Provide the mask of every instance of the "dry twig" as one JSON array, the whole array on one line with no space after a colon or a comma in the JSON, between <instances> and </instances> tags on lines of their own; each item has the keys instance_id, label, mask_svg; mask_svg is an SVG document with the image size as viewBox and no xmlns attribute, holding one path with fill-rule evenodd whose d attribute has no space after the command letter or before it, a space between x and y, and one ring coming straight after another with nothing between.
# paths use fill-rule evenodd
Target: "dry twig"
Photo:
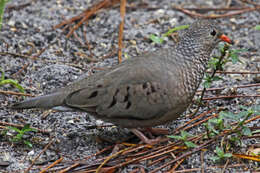
<instances>
[{"instance_id":1,"label":"dry twig","mask_svg":"<svg viewBox=\"0 0 260 173\"><path fill-rule=\"evenodd\" d=\"M125 14L126 4L126 0L121 0L120 6L120 10L121 20L119 28L118 46L118 63L121 63L122 61L122 54L123 42L123 38L124 22Z\"/></svg>"},{"instance_id":2,"label":"dry twig","mask_svg":"<svg viewBox=\"0 0 260 173\"><path fill-rule=\"evenodd\" d=\"M173 9L177 10L185 14L190 16L191 17L203 18L208 19L213 19L220 18L231 17L237 15L238 15L249 12L256 11L260 9L260 5L258 6L245 8L237 11L223 14L205 15L192 11L188 10L188 9L177 6L173 6Z\"/></svg>"},{"instance_id":3,"label":"dry twig","mask_svg":"<svg viewBox=\"0 0 260 173\"><path fill-rule=\"evenodd\" d=\"M26 169L24 173L28 173L29 172L36 161L49 147L53 142L53 140L50 140L50 141L45 147L37 156L32 162L32 164Z\"/></svg>"},{"instance_id":4,"label":"dry twig","mask_svg":"<svg viewBox=\"0 0 260 173\"><path fill-rule=\"evenodd\" d=\"M21 125L10 123L0 121L0 124L6 126L10 126L19 128L23 128L24 126L25 125ZM47 130L45 130L37 128L31 127L32 128L37 130L37 132L44 133L44 134L48 134L51 133Z\"/></svg>"}]
</instances>

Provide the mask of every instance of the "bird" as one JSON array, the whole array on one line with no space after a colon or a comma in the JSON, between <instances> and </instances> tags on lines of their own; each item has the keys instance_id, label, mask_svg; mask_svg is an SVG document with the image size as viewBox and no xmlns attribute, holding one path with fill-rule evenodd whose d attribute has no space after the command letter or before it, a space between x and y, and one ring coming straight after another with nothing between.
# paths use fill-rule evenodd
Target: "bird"
<instances>
[{"instance_id":1,"label":"bird","mask_svg":"<svg viewBox=\"0 0 260 173\"><path fill-rule=\"evenodd\" d=\"M123 128L128 128L142 140L149 144L149 140L141 132L136 129L140 128L151 127L167 123L177 119L188 107L191 103L195 93L201 82L212 52L216 45L221 41L232 43L231 39L223 33L216 21L205 19L197 19L190 25L188 29L184 30L177 43L171 47L151 52L147 52L143 54L126 60L121 63L114 66L113 67L71 83L63 88L56 90L46 95L36 97L20 102L14 103L10 108L17 109L27 109L36 108L51 109L56 107L60 107L70 108L74 110L86 112L98 119L112 123Z\"/></svg>"}]
</instances>

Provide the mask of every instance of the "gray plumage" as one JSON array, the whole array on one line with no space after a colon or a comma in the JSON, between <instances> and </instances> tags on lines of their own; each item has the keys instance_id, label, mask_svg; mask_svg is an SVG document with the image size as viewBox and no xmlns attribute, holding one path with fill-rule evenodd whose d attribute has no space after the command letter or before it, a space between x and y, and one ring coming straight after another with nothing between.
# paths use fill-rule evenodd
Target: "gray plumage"
<instances>
[{"instance_id":1,"label":"gray plumage","mask_svg":"<svg viewBox=\"0 0 260 173\"><path fill-rule=\"evenodd\" d=\"M76 82L66 87L47 95L34 98L15 104L11 107L16 109L33 108L52 108L58 106L62 106L72 108L76 110L87 112L99 119L111 122L122 127L132 128L141 127L149 127L163 124L176 119L182 113L187 109L201 81L207 65L211 52L220 40L222 33L213 21L206 20L197 20L185 31L180 40L174 47L144 54L135 58L131 58L112 68L93 75Z\"/></svg>"}]
</instances>

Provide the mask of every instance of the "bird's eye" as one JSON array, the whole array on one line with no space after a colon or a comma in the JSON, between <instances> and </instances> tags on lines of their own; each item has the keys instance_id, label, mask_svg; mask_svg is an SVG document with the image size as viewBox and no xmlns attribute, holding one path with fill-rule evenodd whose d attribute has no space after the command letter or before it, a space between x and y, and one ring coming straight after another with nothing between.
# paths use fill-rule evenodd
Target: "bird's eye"
<instances>
[{"instance_id":1,"label":"bird's eye","mask_svg":"<svg viewBox=\"0 0 260 173\"><path fill-rule=\"evenodd\" d=\"M216 31L214 30L212 30L210 34L213 36L217 35L216 34Z\"/></svg>"}]
</instances>

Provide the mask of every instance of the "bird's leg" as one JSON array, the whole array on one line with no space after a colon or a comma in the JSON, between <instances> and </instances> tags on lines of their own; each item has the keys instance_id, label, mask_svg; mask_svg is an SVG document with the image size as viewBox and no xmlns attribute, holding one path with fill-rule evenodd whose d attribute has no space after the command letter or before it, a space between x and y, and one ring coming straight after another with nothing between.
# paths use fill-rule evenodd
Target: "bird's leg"
<instances>
[{"instance_id":1,"label":"bird's leg","mask_svg":"<svg viewBox=\"0 0 260 173\"><path fill-rule=\"evenodd\" d=\"M152 134L157 135L168 135L169 134L169 130L165 128L153 128L147 127L149 128L145 128L146 130Z\"/></svg>"},{"instance_id":2,"label":"bird's leg","mask_svg":"<svg viewBox=\"0 0 260 173\"><path fill-rule=\"evenodd\" d=\"M161 138L159 137L155 139L148 139L142 132L137 129L130 129L132 133L134 133L140 140L146 144L151 144L149 145L154 144L155 144L161 141Z\"/></svg>"}]
</instances>

